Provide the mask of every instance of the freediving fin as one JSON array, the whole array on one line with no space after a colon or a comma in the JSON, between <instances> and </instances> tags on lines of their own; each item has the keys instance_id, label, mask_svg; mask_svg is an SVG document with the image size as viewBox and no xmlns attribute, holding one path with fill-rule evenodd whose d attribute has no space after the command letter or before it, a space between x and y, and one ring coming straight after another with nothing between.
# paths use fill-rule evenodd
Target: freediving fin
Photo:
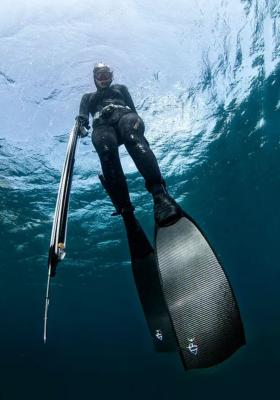
<instances>
[{"instance_id":1,"label":"freediving fin","mask_svg":"<svg viewBox=\"0 0 280 400\"><path fill-rule=\"evenodd\" d=\"M163 352L176 351L177 347L175 335L170 319L165 301L163 295L158 272L156 258L153 250L145 234L138 221L135 219L138 226L137 231L133 234L127 227L126 221L124 221L126 228L130 251L132 268L136 286L138 291L139 298L143 309L153 342L156 351Z\"/></svg>"},{"instance_id":2,"label":"freediving fin","mask_svg":"<svg viewBox=\"0 0 280 400\"><path fill-rule=\"evenodd\" d=\"M245 339L243 327L237 303L229 282L214 252L206 239L192 219L183 212L184 216L172 225L165 227L155 226L155 245L162 288L179 346L180 353L185 369L201 368L213 366L225 360L241 346L245 344Z\"/></svg>"},{"instance_id":3,"label":"freediving fin","mask_svg":"<svg viewBox=\"0 0 280 400\"><path fill-rule=\"evenodd\" d=\"M161 352L177 351L177 345L174 332L163 295L159 278L155 253L140 224L132 212L122 215L125 227L130 251L132 269L137 290L142 307L152 339L156 351ZM114 199L103 176L99 175L100 181L117 209Z\"/></svg>"}]
</instances>

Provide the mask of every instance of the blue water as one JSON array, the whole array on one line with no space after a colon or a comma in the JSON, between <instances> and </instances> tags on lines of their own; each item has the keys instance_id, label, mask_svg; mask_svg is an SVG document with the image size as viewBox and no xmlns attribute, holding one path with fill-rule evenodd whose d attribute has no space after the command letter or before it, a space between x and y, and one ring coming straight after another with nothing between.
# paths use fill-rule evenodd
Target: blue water
<instances>
[{"instance_id":1,"label":"blue water","mask_svg":"<svg viewBox=\"0 0 280 400\"><path fill-rule=\"evenodd\" d=\"M35 399L192 399L275 398L278 391L280 319L279 310L279 274L280 100L280 3L272 0L189 1L157 1L119 0L118 7L110 0L101 3L65 0L56 4L52 0L21 2L15 0L4 6L0 19L0 102L1 118L0 141L0 221L1 225L0 338L0 400ZM133 280L125 234L119 217L111 218L112 207L98 180L99 163L89 138L82 139L77 153L70 208L66 257L53 280L47 345L43 344L43 317L49 241L57 191L68 138L82 93L92 90L91 67L98 60L110 61L115 70L115 81L127 84L146 125L146 135L157 157L171 193L201 227L219 256L235 291L245 328L247 345L219 366L204 370L184 372L178 355L154 352ZM151 240L153 233L152 203L143 181L125 150L120 148L121 155L136 213Z\"/></svg>"}]
</instances>

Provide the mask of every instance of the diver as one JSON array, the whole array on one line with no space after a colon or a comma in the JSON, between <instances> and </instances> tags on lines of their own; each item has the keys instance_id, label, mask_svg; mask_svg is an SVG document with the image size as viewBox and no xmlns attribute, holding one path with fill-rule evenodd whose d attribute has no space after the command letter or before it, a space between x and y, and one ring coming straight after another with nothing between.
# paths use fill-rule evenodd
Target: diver
<instances>
[{"instance_id":1,"label":"diver","mask_svg":"<svg viewBox=\"0 0 280 400\"><path fill-rule=\"evenodd\" d=\"M168 193L156 159L144 134L145 127L142 119L138 114L130 94L126 86L119 84L112 84L113 78L113 72L109 65L103 63L99 63L94 65L93 74L94 82L97 90L92 93L83 94L80 104L79 114L76 118L79 125L80 137L86 132L83 128L90 129L89 122L89 114L92 118L92 142L100 159L104 182L106 182L106 188L116 208L116 213L121 215L125 220L133 215L134 209L131 203L127 184L120 160L118 148L123 143L132 158L138 170L145 180L146 189L152 194L154 202L154 216L156 224L160 226L165 226L175 223L181 216L181 210L174 200Z\"/></svg>"}]
</instances>

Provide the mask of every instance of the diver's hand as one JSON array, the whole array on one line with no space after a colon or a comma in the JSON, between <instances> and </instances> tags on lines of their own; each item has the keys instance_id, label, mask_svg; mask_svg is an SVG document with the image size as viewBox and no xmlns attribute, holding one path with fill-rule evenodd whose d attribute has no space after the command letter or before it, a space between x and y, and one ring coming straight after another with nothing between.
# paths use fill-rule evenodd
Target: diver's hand
<instances>
[{"instance_id":1,"label":"diver's hand","mask_svg":"<svg viewBox=\"0 0 280 400\"><path fill-rule=\"evenodd\" d=\"M87 136L89 134L89 130L87 130L83 125L81 128L80 126L78 133L79 137L83 138Z\"/></svg>"},{"instance_id":2,"label":"diver's hand","mask_svg":"<svg viewBox=\"0 0 280 400\"><path fill-rule=\"evenodd\" d=\"M89 122L88 118L84 117L85 116L78 115L75 119L78 123L80 127L84 127L89 130L90 129Z\"/></svg>"},{"instance_id":3,"label":"diver's hand","mask_svg":"<svg viewBox=\"0 0 280 400\"><path fill-rule=\"evenodd\" d=\"M85 137L89 134L89 130L90 128L88 119L80 115L75 118L78 123L79 128L79 132L78 132L80 137Z\"/></svg>"}]
</instances>

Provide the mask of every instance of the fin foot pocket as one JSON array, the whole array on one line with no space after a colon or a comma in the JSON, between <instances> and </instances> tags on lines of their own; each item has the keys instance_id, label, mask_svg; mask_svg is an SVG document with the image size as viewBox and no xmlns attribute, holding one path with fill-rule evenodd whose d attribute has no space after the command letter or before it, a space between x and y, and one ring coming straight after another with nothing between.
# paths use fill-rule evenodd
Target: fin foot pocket
<instances>
[{"instance_id":1,"label":"fin foot pocket","mask_svg":"<svg viewBox=\"0 0 280 400\"><path fill-rule=\"evenodd\" d=\"M167 193L161 193L154 196L154 214L155 222L159 227L169 226L177 222L183 215L182 209L180 207L171 196Z\"/></svg>"}]
</instances>

